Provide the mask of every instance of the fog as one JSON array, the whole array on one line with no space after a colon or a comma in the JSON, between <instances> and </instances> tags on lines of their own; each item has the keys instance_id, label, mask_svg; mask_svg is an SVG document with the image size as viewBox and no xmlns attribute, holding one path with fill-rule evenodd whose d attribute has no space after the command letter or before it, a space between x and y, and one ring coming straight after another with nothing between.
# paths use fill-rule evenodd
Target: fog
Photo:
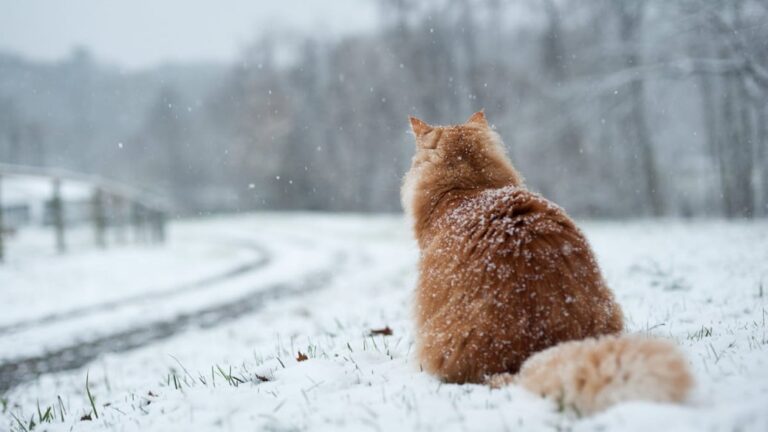
<instances>
[{"instance_id":1,"label":"fog","mask_svg":"<svg viewBox=\"0 0 768 432\"><path fill-rule=\"evenodd\" d=\"M768 2L760 0L718 1L662 0L627 1L397 1L280 3L266 5L255 2L88 2L3 1L0 64L0 163L64 169L144 188L163 197L177 215L269 209L380 212L399 212L398 188L414 148L406 117L411 114L437 124L458 123L482 107L503 138L513 161L530 186L577 216L615 218L659 217L765 217L768 210Z\"/></svg>"}]
</instances>

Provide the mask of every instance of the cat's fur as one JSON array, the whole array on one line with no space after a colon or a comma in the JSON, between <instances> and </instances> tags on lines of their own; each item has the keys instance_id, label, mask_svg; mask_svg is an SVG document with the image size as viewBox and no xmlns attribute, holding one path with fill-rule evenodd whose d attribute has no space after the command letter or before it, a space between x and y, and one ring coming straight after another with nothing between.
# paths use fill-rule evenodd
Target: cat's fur
<instances>
[{"instance_id":1,"label":"cat's fur","mask_svg":"<svg viewBox=\"0 0 768 432\"><path fill-rule=\"evenodd\" d=\"M482 111L461 125L436 127L412 117L411 124L418 148L402 188L403 205L413 220L414 232L421 251L419 281L416 295L417 351L422 368L448 382L487 382L494 386L513 381L541 394L562 400L584 413L621 400L636 399L678 401L684 398L692 382L684 358L669 343L617 335L623 331L622 311L605 283L587 240L562 209L525 188L522 178L506 156L499 136L489 127Z\"/></svg>"}]
</instances>

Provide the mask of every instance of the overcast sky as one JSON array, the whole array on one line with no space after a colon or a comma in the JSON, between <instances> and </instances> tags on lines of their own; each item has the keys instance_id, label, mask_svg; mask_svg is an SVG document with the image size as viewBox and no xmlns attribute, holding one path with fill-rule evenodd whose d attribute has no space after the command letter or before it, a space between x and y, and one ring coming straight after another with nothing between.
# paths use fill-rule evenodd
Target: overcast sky
<instances>
[{"instance_id":1,"label":"overcast sky","mask_svg":"<svg viewBox=\"0 0 768 432\"><path fill-rule=\"evenodd\" d=\"M229 61L234 59L242 47L262 31L278 31L291 29L323 36L335 36L350 32L364 31L376 25L376 3L371 0L176 0L0 0L0 50L17 52L31 58L49 60L64 57L77 45L88 47L98 59L132 68L140 68L171 60L200 60Z\"/></svg>"}]
</instances>

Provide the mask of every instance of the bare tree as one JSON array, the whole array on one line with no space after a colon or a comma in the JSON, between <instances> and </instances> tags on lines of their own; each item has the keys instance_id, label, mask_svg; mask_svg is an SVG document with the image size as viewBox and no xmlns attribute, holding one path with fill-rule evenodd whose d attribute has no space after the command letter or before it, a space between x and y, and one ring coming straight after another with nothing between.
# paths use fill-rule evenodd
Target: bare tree
<instances>
[{"instance_id":1,"label":"bare tree","mask_svg":"<svg viewBox=\"0 0 768 432\"><path fill-rule=\"evenodd\" d=\"M634 154L643 173L644 189L650 209L652 215L657 216L664 214L664 203L657 164L655 150L646 114L645 78L639 70L642 65L643 20L646 6L646 0L618 1L612 3L618 17L619 35L622 44L623 56L623 67L638 71L628 84L629 101L630 107L626 122L627 143Z\"/></svg>"}]
</instances>

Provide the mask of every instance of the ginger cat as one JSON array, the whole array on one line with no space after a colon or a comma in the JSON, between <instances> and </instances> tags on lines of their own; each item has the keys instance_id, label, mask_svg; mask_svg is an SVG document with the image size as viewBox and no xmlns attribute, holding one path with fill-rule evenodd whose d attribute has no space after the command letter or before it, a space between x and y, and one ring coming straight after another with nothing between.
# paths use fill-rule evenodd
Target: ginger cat
<instances>
[{"instance_id":1,"label":"ginger cat","mask_svg":"<svg viewBox=\"0 0 768 432\"><path fill-rule=\"evenodd\" d=\"M505 154L500 137L489 126L482 111L472 115L465 124L452 126L431 126L416 118L410 119L418 147L402 189L403 206L413 219L413 228L421 252L418 287L416 294L417 354L423 369L445 381L459 383L487 383L495 387L514 381L539 394L555 398L581 412L592 412L623 400L682 401L693 383L684 357L667 341L620 335L624 328L621 309L606 285L592 251L582 232L561 208L525 188L523 180Z\"/></svg>"}]
</instances>

